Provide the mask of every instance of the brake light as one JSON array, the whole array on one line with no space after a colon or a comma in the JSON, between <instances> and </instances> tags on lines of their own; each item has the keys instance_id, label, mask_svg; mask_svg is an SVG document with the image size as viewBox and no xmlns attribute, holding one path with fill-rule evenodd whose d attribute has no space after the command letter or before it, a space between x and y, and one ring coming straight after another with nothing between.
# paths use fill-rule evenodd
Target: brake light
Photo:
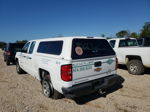
<instances>
[{"instance_id":1,"label":"brake light","mask_svg":"<svg viewBox=\"0 0 150 112\"><path fill-rule=\"evenodd\" d=\"M116 56L116 71L118 67L118 58Z\"/></svg>"},{"instance_id":2,"label":"brake light","mask_svg":"<svg viewBox=\"0 0 150 112\"><path fill-rule=\"evenodd\" d=\"M8 51L7 54L9 57L11 55L10 51Z\"/></svg>"},{"instance_id":3,"label":"brake light","mask_svg":"<svg viewBox=\"0 0 150 112\"><path fill-rule=\"evenodd\" d=\"M72 81L72 65L62 65L61 68L61 79L64 81Z\"/></svg>"}]
</instances>

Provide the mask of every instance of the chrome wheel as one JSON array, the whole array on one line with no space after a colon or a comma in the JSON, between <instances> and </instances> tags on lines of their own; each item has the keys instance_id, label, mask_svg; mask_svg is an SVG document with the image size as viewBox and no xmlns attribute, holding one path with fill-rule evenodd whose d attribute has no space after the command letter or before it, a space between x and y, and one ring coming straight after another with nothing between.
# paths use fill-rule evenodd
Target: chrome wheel
<instances>
[{"instance_id":1,"label":"chrome wheel","mask_svg":"<svg viewBox=\"0 0 150 112\"><path fill-rule=\"evenodd\" d=\"M132 64L130 64L130 71L134 73L136 73L138 71L138 67L136 65Z\"/></svg>"},{"instance_id":2,"label":"chrome wheel","mask_svg":"<svg viewBox=\"0 0 150 112\"><path fill-rule=\"evenodd\" d=\"M46 97L50 97L53 91L52 90L52 86L50 82L49 84L49 82L45 80L44 82L43 80L43 92Z\"/></svg>"},{"instance_id":3,"label":"chrome wheel","mask_svg":"<svg viewBox=\"0 0 150 112\"><path fill-rule=\"evenodd\" d=\"M137 75L142 75L144 73L145 69L143 64L141 60L132 60L128 62L127 65L128 71L130 74Z\"/></svg>"}]
</instances>

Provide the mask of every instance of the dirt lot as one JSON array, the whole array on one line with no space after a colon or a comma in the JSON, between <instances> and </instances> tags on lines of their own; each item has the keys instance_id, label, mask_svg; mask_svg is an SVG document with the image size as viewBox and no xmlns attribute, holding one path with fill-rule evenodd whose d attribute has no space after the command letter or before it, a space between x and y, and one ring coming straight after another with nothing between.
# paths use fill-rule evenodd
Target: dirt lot
<instances>
[{"instance_id":1,"label":"dirt lot","mask_svg":"<svg viewBox=\"0 0 150 112\"><path fill-rule=\"evenodd\" d=\"M7 67L3 60L2 51L0 51L0 112L150 112L150 71L145 74L140 76L130 75L126 70L122 69L118 69L118 73L124 80L123 87L121 88L111 90L113 91L108 92L106 96L103 96L95 93L90 95L79 98L75 100L64 98L57 100L47 99L49 98L44 97L42 93L41 88L40 82L36 79L27 74L19 75L16 72L15 65L11 65Z\"/></svg>"}]
</instances>

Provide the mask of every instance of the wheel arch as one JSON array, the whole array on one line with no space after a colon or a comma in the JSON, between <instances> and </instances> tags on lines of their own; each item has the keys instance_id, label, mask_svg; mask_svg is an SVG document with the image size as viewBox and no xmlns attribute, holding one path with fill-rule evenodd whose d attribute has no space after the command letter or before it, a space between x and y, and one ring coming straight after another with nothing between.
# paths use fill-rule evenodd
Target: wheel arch
<instances>
[{"instance_id":1,"label":"wheel arch","mask_svg":"<svg viewBox=\"0 0 150 112\"><path fill-rule=\"evenodd\" d=\"M39 77L41 84L42 82L42 81L45 76L45 75L50 78L52 78L50 76L50 72L42 68L39 68L38 73L39 71ZM42 74L43 72L47 74Z\"/></svg>"},{"instance_id":2,"label":"wheel arch","mask_svg":"<svg viewBox=\"0 0 150 112\"><path fill-rule=\"evenodd\" d=\"M140 60L142 63L142 59L141 56L137 55L127 55L125 59L125 61L126 65L129 61L134 60Z\"/></svg>"}]
</instances>

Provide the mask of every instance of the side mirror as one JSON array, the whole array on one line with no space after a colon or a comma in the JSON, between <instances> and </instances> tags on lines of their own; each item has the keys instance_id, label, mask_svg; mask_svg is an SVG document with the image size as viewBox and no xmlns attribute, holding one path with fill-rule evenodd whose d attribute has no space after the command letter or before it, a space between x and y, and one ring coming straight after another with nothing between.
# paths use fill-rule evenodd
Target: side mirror
<instances>
[{"instance_id":1,"label":"side mirror","mask_svg":"<svg viewBox=\"0 0 150 112\"><path fill-rule=\"evenodd\" d=\"M27 53L27 50L20 49L22 50L19 52Z\"/></svg>"}]
</instances>

